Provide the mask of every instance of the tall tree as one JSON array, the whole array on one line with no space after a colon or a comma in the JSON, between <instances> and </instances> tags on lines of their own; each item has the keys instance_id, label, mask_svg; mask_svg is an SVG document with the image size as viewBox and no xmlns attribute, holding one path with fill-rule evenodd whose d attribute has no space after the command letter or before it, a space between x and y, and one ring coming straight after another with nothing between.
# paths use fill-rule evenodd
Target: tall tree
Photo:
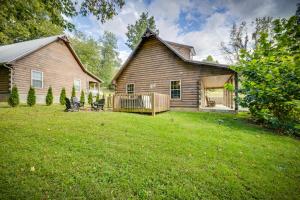
<instances>
[{"instance_id":1,"label":"tall tree","mask_svg":"<svg viewBox=\"0 0 300 200\"><path fill-rule=\"evenodd\" d=\"M74 36L70 37L71 44L75 51L86 68L91 72L97 76L100 77L102 76L101 71L102 70L101 65L101 45L98 41L91 37L88 37L81 32L75 31L75 32Z\"/></svg>"},{"instance_id":2,"label":"tall tree","mask_svg":"<svg viewBox=\"0 0 300 200\"><path fill-rule=\"evenodd\" d=\"M64 29L74 30L74 26L68 19L80 14L85 15L92 14L96 16L102 23L116 15L118 10L122 8L124 4L124 0L83 0L80 6L76 6L77 1L67 0L31 0L27 1L23 0L16 0L12 1L8 0L1 0L0 3L0 45L23 41L62 33Z\"/></svg>"},{"instance_id":3,"label":"tall tree","mask_svg":"<svg viewBox=\"0 0 300 200\"><path fill-rule=\"evenodd\" d=\"M260 37L260 33L263 32L267 32L270 36L272 35L271 30L272 32L272 18L270 17L263 17L259 18L256 18L251 24L251 25L254 30L254 31L251 35L253 36L249 39L248 33L247 31L249 27L246 22L242 22L241 24L237 25L234 23L230 31L230 34L229 41L226 45L224 42L221 42L221 49L225 55L226 59L230 61L231 63L235 63L240 61L240 52L244 50L247 50L255 48Z\"/></svg>"},{"instance_id":4,"label":"tall tree","mask_svg":"<svg viewBox=\"0 0 300 200\"><path fill-rule=\"evenodd\" d=\"M121 62L118 56L119 56L117 49L117 41L116 37L113 33L105 31L104 35L103 36L100 41L101 41L102 46L101 55L101 77L104 81L104 86L109 86L114 72L117 67L119 67Z\"/></svg>"},{"instance_id":5,"label":"tall tree","mask_svg":"<svg viewBox=\"0 0 300 200\"><path fill-rule=\"evenodd\" d=\"M156 28L155 21L155 20L153 16L148 16L148 12L143 12L140 16L140 18L136 21L134 25L128 25L127 28L128 31L127 31L126 35L128 39L127 40L126 45L133 50L137 45L140 41L143 34L147 28L147 27L158 34L159 32L160 31Z\"/></svg>"}]
</instances>

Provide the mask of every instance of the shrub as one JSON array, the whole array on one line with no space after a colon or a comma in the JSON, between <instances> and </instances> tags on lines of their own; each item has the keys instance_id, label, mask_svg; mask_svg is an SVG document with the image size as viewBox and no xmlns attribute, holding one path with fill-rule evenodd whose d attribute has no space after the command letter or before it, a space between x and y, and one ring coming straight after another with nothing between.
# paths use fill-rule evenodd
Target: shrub
<instances>
[{"instance_id":1,"label":"shrub","mask_svg":"<svg viewBox=\"0 0 300 200\"><path fill-rule=\"evenodd\" d=\"M99 101L100 99L99 93L97 93L96 97L96 101Z\"/></svg>"},{"instance_id":2,"label":"shrub","mask_svg":"<svg viewBox=\"0 0 300 200\"><path fill-rule=\"evenodd\" d=\"M76 95L75 86L73 84L72 90L71 97L75 97Z\"/></svg>"},{"instance_id":3,"label":"shrub","mask_svg":"<svg viewBox=\"0 0 300 200\"><path fill-rule=\"evenodd\" d=\"M66 101L65 103L66 93L66 92L65 88L62 88L60 95L60 103L61 105L65 105Z\"/></svg>"},{"instance_id":4,"label":"shrub","mask_svg":"<svg viewBox=\"0 0 300 200\"><path fill-rule=\"evenodd\" d=\"M93 97L91 92L89 92L88 99L88 103L91 104L93 103Z\"/></svg>"},{"instance_id":5,"label":"shrub","mask_svg":"<svg viewBox=\"0 0 300 200\"><path fill-rule=\"evenodd\" d=\"M53 97L52 88L51 85L48 89L47 95L46 98L46 105L49 106L53 104Z\"/></svg>"},{"instance_id":6,"label":"shrub","mask_svg":"<svg viewBox=\"0 0 300 200\"><path fill-rule=\"evenodd\" d=\"M15 107L19 105L19 98L18 89L16 85L14 85L11 92L10 96L8 100L8 104L12 107Z\"/></svg>"},{"instance_id":7,"label":"shrub","mask_svg":"<svg viewBox=\"0 0 300 200\"><path fill-rule=\"evenodd\" d=\"M80 103L83 104L85 103L85 94L83 90L82 89L80 99Z\"/></svg>"},{"instance_id":8,"label":"shrub","mask_svg":"<svg viewBox=\"0 0 300 200\"><path fill-rule=\"evenodd\" d=\"M233 68L241 75L242 87L240 91L245 97L239 99L241 106L248 107L252 116L255 121L275 130L282 133L293 134L297 132L295 126L298 120L299 122L296 99L300 99L300 67L299 69L300 59L299 53L300 45L300 41L298 37L300 34L300 30L295 17L291 17L289 20L283 19L278 19L273 21L273 34L261 33L258 43L253 51L241 51L241 56L240 63Z\"/></svg>"},{"instance_id":9,"label":"shrub","mask_svg":"<svg viewBox=\"0 0 300 200\"><path fill-rule=\"evenodd\" d=\"M32 87L31 86L28 92L27 99L27 105L30 106L34 106L36 104L36 100L35 89Z\"/></svg>"}]
</instances>

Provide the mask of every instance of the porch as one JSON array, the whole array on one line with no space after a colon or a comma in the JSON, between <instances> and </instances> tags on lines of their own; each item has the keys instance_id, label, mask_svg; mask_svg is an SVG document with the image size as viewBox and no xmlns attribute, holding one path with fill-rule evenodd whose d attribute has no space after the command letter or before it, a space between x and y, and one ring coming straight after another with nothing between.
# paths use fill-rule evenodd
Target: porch
<instances>
[{"instance_id":1,"label":"porch","mask_svg":"<svg viewBox=\"0 0 300 200\"><path fill-rule=\"evenodd\" d=\"M238 103L234 100L237 95L238 82L237 81L237 74L230 74L228 75L221 75L201 77L199 81L199 111L214 112L214 111L219 112L238 112ZM233 86L232 91L225 88L225 84L229 84Z\"/></svg>"},{"instance_id":2,"label":"porch","mask_svg":"<svg viewBox=\"0 0 300 200\"><path fill-rule=\"evenodd\" d=\"M0 102L8 101L6 100L8 99L10 92L10 69L6 67L0 65Z\"/></svg>"},{"instance_id":3,"label":"porch","mask_svg":"<svg viewBox=\"0 0 300 200\"><path fill-rule=\"evenodd\" d=\"M90 81L88 83L88 93L91 92L93 97L94 97L98 96L96 95L100 93L100 84L96 82Z\"/></svg>"}]
</instances>

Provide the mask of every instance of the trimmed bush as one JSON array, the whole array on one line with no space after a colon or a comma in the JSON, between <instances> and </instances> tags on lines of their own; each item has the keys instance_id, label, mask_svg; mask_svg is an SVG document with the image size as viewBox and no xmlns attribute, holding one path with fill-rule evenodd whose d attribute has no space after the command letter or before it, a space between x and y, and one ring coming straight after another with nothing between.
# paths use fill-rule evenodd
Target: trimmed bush
<instances>
[{"instance_id":1,"label":"trimmed bush","mask_svg":"<svg viewBox=\"0 0 300 200\"><path fill-rule=\"evenodd\" d=\"M18 89L16 85L14 85L11 92L10 96L8 100L8 104L12 107L15 107L19 105L19 98Z\"/></svg>"},{"instance_id":2,"label":"trimmed bush","mask_svg":"<svg viewBox=\"0 0 300 200\"><path fill-rule=\"evenodd\" d=\"M89 92L88 99L88 103L91 104L93 103L93 97L91 92Z\"/></svg>"},{"instance_id":3,"label":"trimmed bush","mask_svg":"<svg viewBox=\"0 0 300 200\"><path fill-rule=\"evenodd\" d=\"M97 93L96 100L97 101L101 100L100 99L99 93Z\"/></svg>"},{"instance_id":4,"label":"trimmed bush","mask_svg":"<svg viewBox=\"0 0 300 200\"><path fill-rule=\"evenodd\" d=\"M75 86L73 84L72 90L71 97L75 97L76 95Z\"/></svg>"},{"instance_id":5,"label":"trimmed bush","mask_svg":"<svg viewBox=\"0 0 300 200\"><path fill-rule=\"evenodd\" d=\"M36 103L36 100L35 89L32 87L31 86L28 92L27 99L27 105L31 107L32 105L33 107Z\"/></svg>"},{"instance_id":6,"label":"trimmed bush","mask_svg":"<svg viewBox=\"0 0 300 200\"><path fill-rule=\"evenodd\" d=\"M53 104L53 97L52 88L51 85L48 89L47 95L46 98L46 105L49 106Z\"/></svg>"},{"instance_id":7,"label":"trimmed bush","mask_svg":"<svg viewBox=\"0 0 300 200\"><path fill-rule=\"evenodd\" d=\"M60 103L61 105L65 105L66 101L65 103L66 93L66 92L65 88L62 88L60 95Z\"/></svg>"},{"instance_id":8,"label":"trimmed bush","mask_svg":"<svg viewBox=\"0 0 300 200\"><path fill-rule=\"evenodd\" d=\"M83 104L85 103L85 94L83 90L82 89L80 99L80 103Z\"/></svg>"}]
</instances>

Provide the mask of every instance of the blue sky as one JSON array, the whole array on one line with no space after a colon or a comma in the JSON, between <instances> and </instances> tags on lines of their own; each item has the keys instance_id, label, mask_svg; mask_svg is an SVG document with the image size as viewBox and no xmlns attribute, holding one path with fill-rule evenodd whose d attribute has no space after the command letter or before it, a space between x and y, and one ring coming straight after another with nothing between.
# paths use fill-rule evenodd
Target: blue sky
<instances>
[{"instance_id":1,"label":"blue sky","mask_svg":"<svg viewBox=\"0 0 300 200\"><path fill-rule=\"evenodd\" d=\"M83 17L79 16L71 20L76 25L77 29L95 38L99 38L105 31L111 31L118 37L118 47L122 61L125 61L131 51L125 44L126 40L127 25L134 23L142 12L149 12L149 15L155 16L156 24L160 32L160 37L167 40L186 44L194 46L197 54L193 59L200 60L210 55L217 59L222 63L226 63L224 56L220 50L220 42L228 42L229 32L230 28L234 22L238 23L242 21L246 21L250 24L256 17L270 16L275 17L288 17L295 13L297 0L127 0L125 5L117 16L111 20L103 24L98 21L92 16Z\"/></svg>"}]
</instances>

